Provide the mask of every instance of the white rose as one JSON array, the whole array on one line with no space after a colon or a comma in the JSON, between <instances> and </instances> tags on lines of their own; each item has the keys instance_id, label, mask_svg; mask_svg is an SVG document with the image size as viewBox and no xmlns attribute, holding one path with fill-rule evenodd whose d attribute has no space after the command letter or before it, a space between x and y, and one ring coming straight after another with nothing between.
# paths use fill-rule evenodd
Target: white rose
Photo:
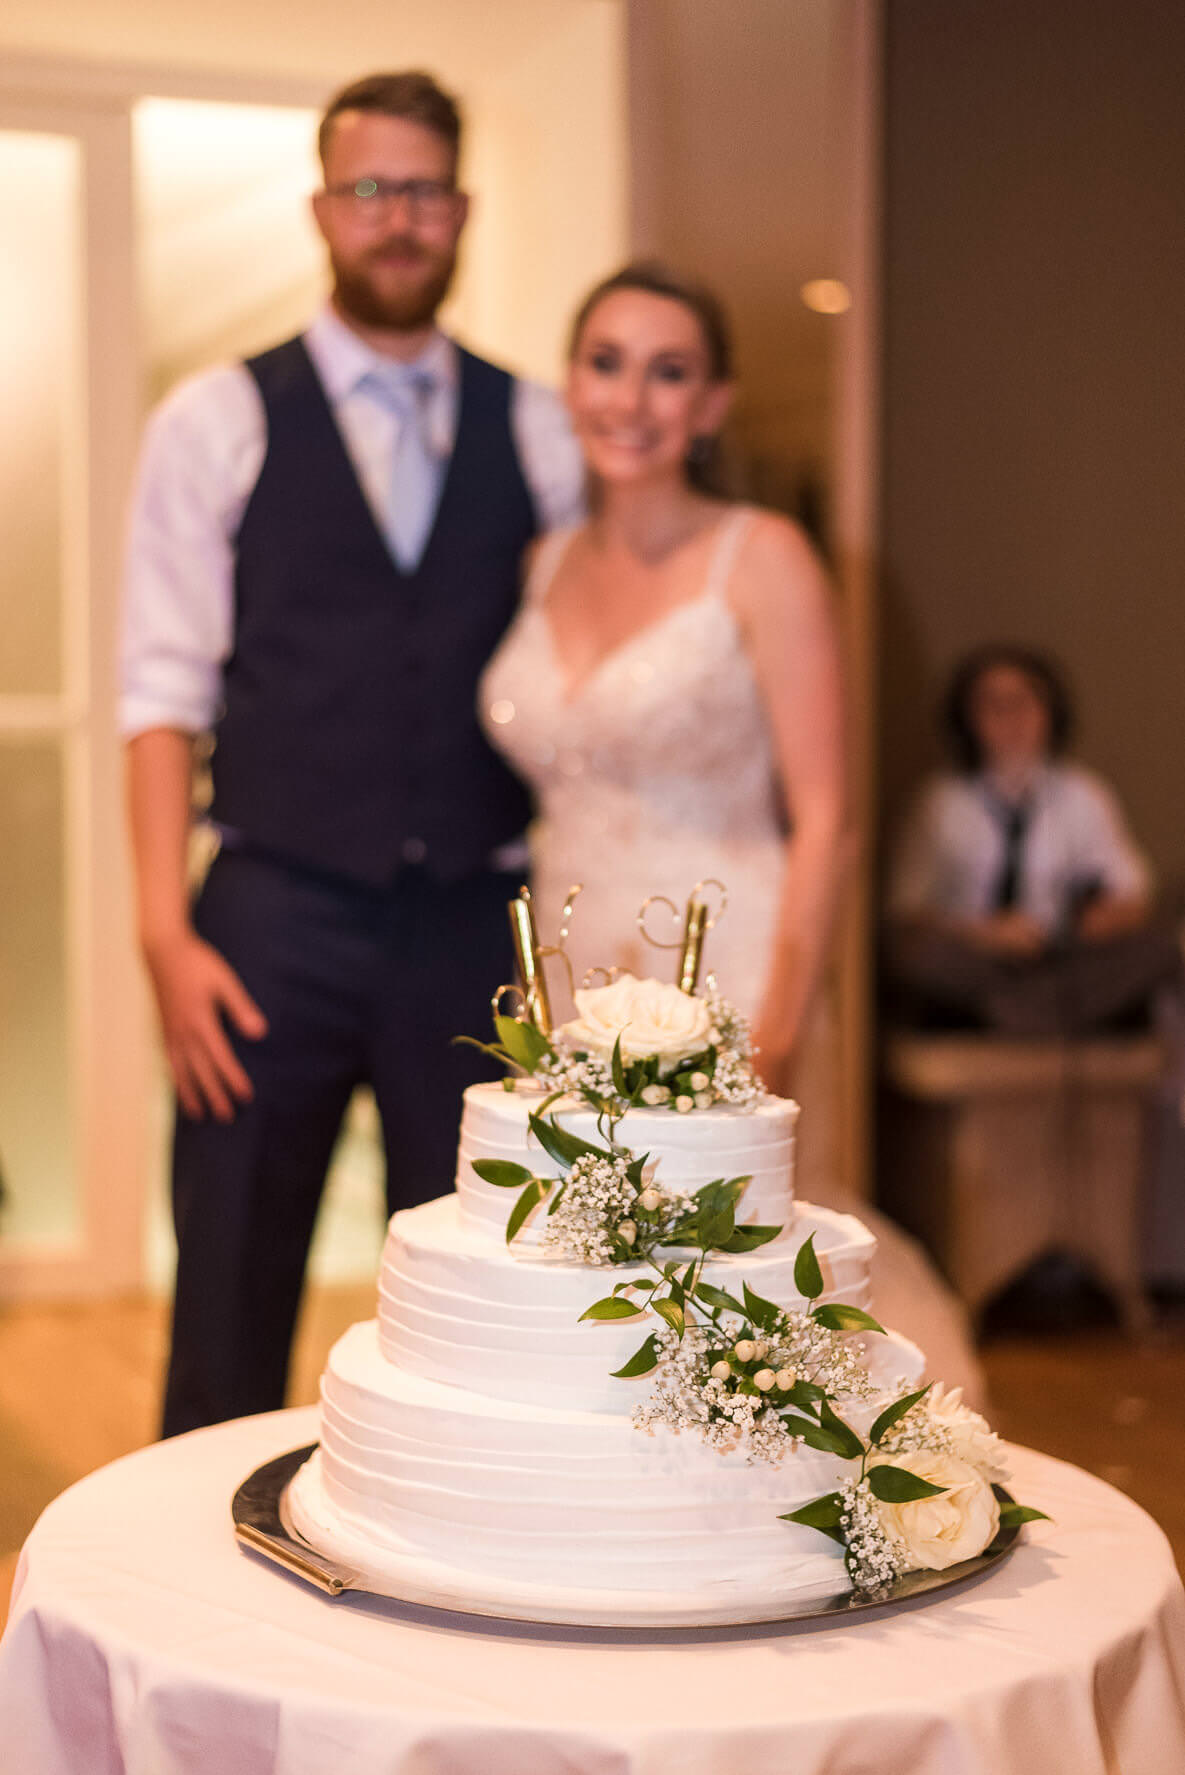
<instances>
[{"instance_id":1,"label":"white rose","mask_svg":"<svg viewBox=\"0 0 1185 1775\"><path fill-rule=\"evenodd\" d=\"M905 1470L945 1490L940 1494L901 1504L877 1503L886 1525L904 1541L909 1569L942 1570L981 1553L993 1539L999 1526L999 1505L987 1480L967 1462L941 1450L917 1449L886 1457L875 1463Z\"/></svg>"},{"instance_id":2,"label":"white rose","mask_svg":"<svg viewBox=\"0 0 1185 1775\"><path fill-rule=\"evenodd\" d=\"M922 1404L928 1415L950 1435L953 1452L977 1470L990 1482L1005 1482L1009 1476L1003 1443L984 1418L963 1402L961 1386L949 1389L937 1382L928 1392Z\"/></svg>"},{"instance_id":3,"label":"white rose","mask_svg":"<svg viewBox=\"0 0 1185 1775\"><path fill-rule=\"evenodd\" d=\"M678 987L652 979L640 981L627 973L608 986L578 990L574 995L578 1018L562 1026L561 1033L576 1050L586 1050L609 1058L620 1035L623 1059L628 1062L657 1056L663 1062L676 1062L707 1047L712 1020L705 1001L681 991Z\"/></svg>"}]
</instances>

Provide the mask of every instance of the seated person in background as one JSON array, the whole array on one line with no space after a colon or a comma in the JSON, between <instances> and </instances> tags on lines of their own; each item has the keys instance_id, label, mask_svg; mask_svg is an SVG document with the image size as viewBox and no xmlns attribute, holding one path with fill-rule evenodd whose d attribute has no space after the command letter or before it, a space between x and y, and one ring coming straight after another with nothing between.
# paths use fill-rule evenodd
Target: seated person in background
<instances>
[{"instance_id":1,"label":"seated person in background","mask_svg":"<svg viewBox=\"0 0 1185 1775\"><path fill-rule=\"evenodd\" d=\"M894 1010L906 1020L928 1027L981 1027L1020 1037L1079 1033L1146 1023L1150 998L1181 966L1172 931L1153 919L1150 873L1128 830L1115 793L1095 774L1064 757L1072 723L1069 695L1051 662L1022 647L1000 644L978 649L956 669L945 703L945 726L958 769L929 779L914 801L896 849L889 881L885 963Z\"/></svg>"}]
</instances>

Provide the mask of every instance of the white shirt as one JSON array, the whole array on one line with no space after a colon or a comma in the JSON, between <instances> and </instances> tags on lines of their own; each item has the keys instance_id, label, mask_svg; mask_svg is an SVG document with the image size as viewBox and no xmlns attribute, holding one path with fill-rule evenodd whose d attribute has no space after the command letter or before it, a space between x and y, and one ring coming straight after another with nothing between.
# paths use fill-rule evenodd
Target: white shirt
<instances>
[{"instance_id":1,"label":"white shirt","mask_svg":"<svg viewBox=\"0 0 1185 1775\"><path fill-rule=\"evenodd\" d=\"M1053 934L1061 927L1076 891L1095 883L1106 895L1143 896L1150 890L1150 871L1129 832L1117 798L1106 782L1075 763L1051 763L1042 768L1033 785L1031 818L1024 837L1017 906ZM978 916L990 912L1005 860L1006 836L989 787L982 776L949 774L932 778L921 790L906 820L889 875L888 912L895 919L931 913L956 917Z\"/></svg>"},{"instance_id":2,"label":"white shirt","mask_svg":"<svg viewBox=\"0 0 1185 1775\"><path fill-rule=\"evenodd\" d=\"M181 383L152 414L146 427L132 503L125 576L121 663L120 728L126 737L161 726L197 733L212 726L221 705L222 669L233 644L234 539L266 456L266 416L256 381L242 364L205 371ZM364 492L380 524L399 434L399 416L365 385L367 374L390 365L326 306L303 336ZM559 396L537 383L515 379L511 407L512 438L543 530L579 522L583 506L583 466ZM426 406L430 442L443 467L453 448L457 426L459 375L457 348L438 332L415 363L432 378Z\"/></svg>"}]
</instances>

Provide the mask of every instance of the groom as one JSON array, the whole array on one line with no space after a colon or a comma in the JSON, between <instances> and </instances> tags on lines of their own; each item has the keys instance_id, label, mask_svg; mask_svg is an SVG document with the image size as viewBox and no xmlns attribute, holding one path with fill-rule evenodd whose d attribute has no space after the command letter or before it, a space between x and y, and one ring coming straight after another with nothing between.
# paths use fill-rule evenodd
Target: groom
<instances>
[{"instance_id":1,"label":"groom","mask_svg":"<svg viewBox=\"0 0 1185 1775\"><path fill-rule=\"evenodd\" d=\"M164 1434L280 1406L309 1242L331 1152L355 1086L372 1086L383 1126L389 1212L444 1191L451 1181L460 1092L474 1071L450 1036L485 1026L491 988L509 976L507 901L520 883L526 793L485 743L474 714L478 676L516 607L520 556L535 532L576 516L580 498L579 462L556 397L460 349L434 322L453 275L468 202L457 183L460 123L455 103L425 74L363 78L336 95L318 138L325 179L312 204L333 271L333 298L305 333L247 362L189 380L154 415L147 431L132 518L127 576L122 701L141 940L178 1097L172 1187L179 1253ZM222 845L191 915L185 864L194 741L214 733L211 815Z\"/></svg>"}]
</instances>

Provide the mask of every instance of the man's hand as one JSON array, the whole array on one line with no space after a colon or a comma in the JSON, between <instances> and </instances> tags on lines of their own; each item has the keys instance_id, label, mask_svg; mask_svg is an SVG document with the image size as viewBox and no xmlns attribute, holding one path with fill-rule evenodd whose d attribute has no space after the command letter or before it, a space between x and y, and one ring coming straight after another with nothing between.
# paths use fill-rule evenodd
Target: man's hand
<instances>
[{"instance_id":1,"label":"man's hand","mask_svg":"<svg viewBox=\"0 0 1185 1775\"><path fill-rule=\"evenodd\" d=\"M1009 910L967 920L958 927L959 933L975 947L984 952L1005 958L1026 959L1037 958L1048 946L1049 938L1045 928L1028 914L1019 910Z\"/></svg>"},{"instance_id":2,"label":"man's hand","mask_svg":"<svg viewBox=\"0 0 1185 1775\"><path fill-rule=\"evenodd\" d=\"M1081 911L1076 922L1075 933L1080 940L1090 943L1102 943L1135 930L1148 922L1148 905L1144 900L1136 897L1124 898L1117 895L1109 895L1092 900Z\"/></svg>"},{"instance_id":3,"label":"man's hand","mask_svg":"<svg viewBox=\"0 0 1185 1775\"><path fill-rule=\"evenodd\" d=\"M217 950L189 930L169 941L145 947L145 956L157 1000L167 1058L181 1106L189 1116L201 1119L208 1111L221 1123L233 1120L237 1104L250 1101L254 1092L249 1078L236 1057L223 1026L224 1014L247 1039L258 1040L268 1032L266 1020L235 972Z\"/></svg>"}]
</instances>

